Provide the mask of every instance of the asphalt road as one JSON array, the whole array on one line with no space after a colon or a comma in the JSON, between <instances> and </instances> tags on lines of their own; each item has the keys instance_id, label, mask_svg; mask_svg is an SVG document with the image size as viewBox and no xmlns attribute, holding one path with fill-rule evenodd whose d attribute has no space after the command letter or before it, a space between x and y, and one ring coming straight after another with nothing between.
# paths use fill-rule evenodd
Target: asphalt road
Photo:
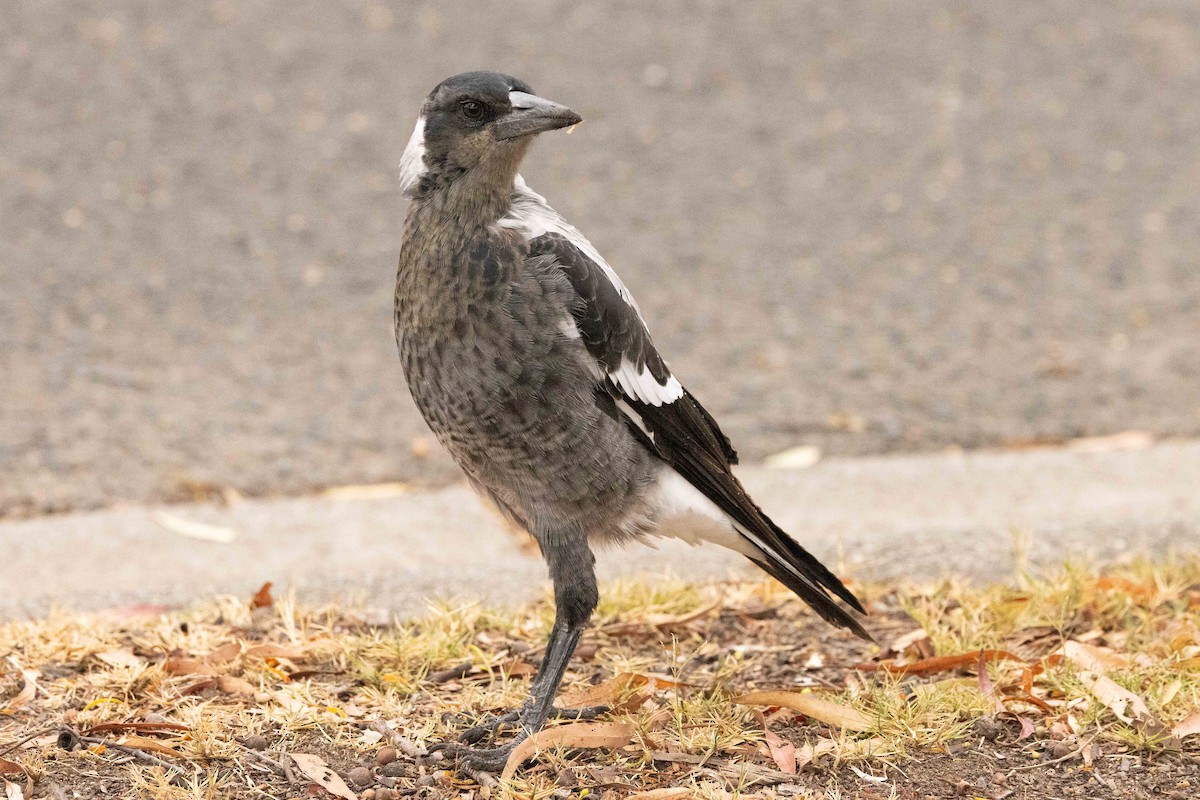
<instances>
[{"instance_id":1,"label":"asphalt road","mask_svg":"<svg viewBox=\"0 0 1200 800\"><path fill-rule=\"evenodd\" d=\"M394 171L424 93L444 76L479 66L512 71L588 119L573 136L545 136L525 176L588 234L633 289L675 371L718 416L750 462L795 443L816 443L834 454L864 454L1141 428L1161 434L1200 434L1200 8L1194 1L1122 3L1018 1L1000 3L916 2L437 3L215 0L209 3L43 1L0 4L0 443L0 516L177 498L222 485L250 494L299 493L320 485L388 480L439 482L455 474L445 456L412 445L425 431L403 387L390 330L391 286L403 208Z\"/></svg>"},{"instance_id":2,"label":"asphalt road","mask_svg":"<svg viewBox=\"0 0 1200 800\"><path fill-rule=\"evenodd\" d=\"M241 502L225 509L206 503L83 512L0 523L0 561L5 567L0 617L42 615L50 608L97 609L187 604L225 593L245 600L265 581L273 581L277 597L293 592L307 604L335 598L355 600L382 614L416 615L426 611L432 598L505 604L534 599L547 591L546 566L534 549L523 549L464 483L445 488L374 499L317 496ZM1063 450L955 455L929 454L828 460L808 470L743 469L740 473L752 493L777 522L840 575L859 581L922 582L944 578L1005 581L1018 571L1055 569L1066 559L1100 564L1144 555L1194 557L1200 549L1200 441L1164 443L1147 449L1093 453ZM722 549L659 540L654 550L638 545L598 552L600 578L671 575L696 581L757 572L741 557ZM195 537L194 523L214 526L226 536L220 542Z\"/></svg>"}]
</instances>

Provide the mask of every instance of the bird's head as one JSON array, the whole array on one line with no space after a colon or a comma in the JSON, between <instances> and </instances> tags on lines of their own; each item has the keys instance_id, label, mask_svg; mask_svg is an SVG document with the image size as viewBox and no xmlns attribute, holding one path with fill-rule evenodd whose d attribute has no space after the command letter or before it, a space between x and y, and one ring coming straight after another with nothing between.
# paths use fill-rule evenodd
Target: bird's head
<instances>
[{"instance_id":1,"label":"bird's head","mask_svg":"<svg viewBox=\"0 0 1200 800\"><path fill-rule=\"evenodd\" d=\"M432 90L422 105L421 113L400 165L402 188L411 194L422 187L452 183L465 175L471 175L477 180L509 187L535 134L573 125L581 121L581 117L566 107L537 96L527 84L517 78L489 71L476 71L448 78Z\"/></svg>"}]
</instances>

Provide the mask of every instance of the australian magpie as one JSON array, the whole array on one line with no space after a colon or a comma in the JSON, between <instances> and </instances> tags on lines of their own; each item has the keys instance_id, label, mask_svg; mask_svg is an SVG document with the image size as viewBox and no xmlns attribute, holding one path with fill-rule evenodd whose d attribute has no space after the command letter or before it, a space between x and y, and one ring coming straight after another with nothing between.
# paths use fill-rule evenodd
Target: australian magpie
<instances>
[{"instance_id":1,"label":"australian magpie","mask_svg":"<svg viewBox=\"0 0 1200 800\"><path fill-rule=\"evenodd\" d=\"M410 201L404 226L395 294L395 329L402 365L414 401L430 427L477 489L538 541L553 584L557 618L529 697L518 711L466 732L463 743L442 746L469 770L499 769L516 743L482 750L469 747L505 723L518 723L517 741L538 730L555 710L552 703L569 660L598 601L592 544L660 536L716 543L742 554L793 591L828 621L869 639L858 621L834 597L863 613L861 604L842 582L773 522L748 495L731 470L738 455L713 418L684 387L655 348L638 305L612 268L587 240L526 185L518 170L536 134L577 124L582 118L566 107L537 96L528 84L506 75L481 70L443 80L426 98L400 165L402 186Z\"/></svg>"}]
</instances>

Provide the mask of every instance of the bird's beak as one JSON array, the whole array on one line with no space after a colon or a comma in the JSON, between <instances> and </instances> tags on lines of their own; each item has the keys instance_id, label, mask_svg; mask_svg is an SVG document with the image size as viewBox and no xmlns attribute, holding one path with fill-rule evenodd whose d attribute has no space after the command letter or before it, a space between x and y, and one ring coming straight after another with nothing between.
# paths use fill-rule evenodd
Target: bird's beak
<instances>
[{"instance_id":1,"label":"bird's beak","mask_svg":"<svg viewBox=\"0 0 1200 800\"><path fill-rule=\"evenodd\" d=\"M504 140L566 127L582 122L582 117L568 108L538 96L518 91L512 91L508 94L513 108L509 113L497 119L493 124L494 137L499 140Z\"/></svg>"}]
</instances>

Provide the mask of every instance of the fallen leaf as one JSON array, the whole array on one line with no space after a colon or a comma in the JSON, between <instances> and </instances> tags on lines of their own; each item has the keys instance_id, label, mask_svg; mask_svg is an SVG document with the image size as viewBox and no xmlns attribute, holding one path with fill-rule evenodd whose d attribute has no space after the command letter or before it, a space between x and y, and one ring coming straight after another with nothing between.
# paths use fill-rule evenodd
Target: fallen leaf
<instances>
[{"instance_id":1,"label":"fallen leaf","mask_svg":"<svg viewBox=\"0 0 1200 800\"><path fill-rule=\"evenodd\" d=\"M269 607L273 606L274 602L271 592L272 582L269 581L264 583L251 599L250 604L251 610L255 609Z\"/></svg>"},{"instance_id":2,"label":"fallen leaf","mask_svg":"<svg viewBox=\"0 0 1200 800\"><path fill-rule=\"evenodd\" d=\"M9 700L3 710L8 711L19 709L33 700L36 696L38 689L37 680L41 675L40 671L20 669L23 680L23 685L20 691Z\"/></svg>"},{"instance_id":3,"label":"fallen leaf","mask_svg":"<svg viewBox=\"0 0 1200 800\"><path fill-rule=\"evenodd\" d=\"M107 733L124 731L147 732L186 732L190 730L187 726L174 723L162 722L113 722L111 723L103 723L88 727L82 731L83 735L94 735L100 733Z\"/></svg>"},{"instance_id":4,"label":"fallen leaf","mask_svg":"<svg viewBox=\"0 0 1200 800\"><path fill-rule=\"evenodd\" d=\"M761 706L777 706L787 708L829 725L856 731L866 731L875 727L874 721L866 713L837 702L814 694L785 691L755 691L732 699L735 704Z\"/></svg>"},{"instance_id":5,"label":"fallen leaf","mask_svg":"<svg viewBox=\"0 0 1200 800\"><path fill-rule=\"evenodd\" d=\"M1151 446L1154 442L1154 437L1150 432L1135 430L1131 430L1109 435L1077 438L1068 441L1067 447L1072 450L1090 453L1100 453L1124 450L1131 450L1144 449Z\"/></svg>"},{"instance_id":6,"label":"fallen leaf","mask_svg":"<svg viewBox=\"0 0 1200 800\"><path fill-rule=\"evenodd\" d=\"M933 648L929 640L928 633L921 627L896 638L890 645L890 651L904 656L910 648L916 646L919 655L923 658L928 658L934 655Z\"/></svg>"},{"instance_id":7,"label":"fallen leaf","mask_svg":"<svg viewBox=\"0 0 1200 800\"><path fill-rule=\"evenodd\" d=\"M637 709L652 696L654 687L647 676L623 671L605 682L564 693L559 699L560 706L564 708L583 708L593 706L607 706L618 711L632 711Z\"/></svg>"},{"instance_id":8,"label":"fallen leaf","mask_svg":"<svg viewBox=\"0 0 1200 800\"><path fill-rule=\"evenodd\" d=\"M1200 734L1200 710L1197 710L1175 726L1171 731L1171 735L1181 739L1193 735Z\"/></svg>"},{"instance_id":9,"label":"fallen leaf","mask_svg":"<svg viewBox=\"0 0 1200 800\"><path fill-rule=\"evenodd\" d=\"M228 694L233 694L247 696L253 696L257 694L258 688L242 678L224 675L217 678L217 686L219 690Z\"/></svg>"},{"instance_id":10,"label":"fallen leaf","mask_svg":"<svg viewBox=\"0 0 1200 800\"><path fill-rule=\"evenodd\" d=\"M25 775L25 768L20 764L16 762L0 757L0 775Z\"/></svg>"},{"instance_id":11,"label":"fallen leaf","mask_svg":"<svg viewBox=\"0 0 1200 800\"><path fill-rule=\"evenodd\" d=\"M187 520L162 510L153 512L152 517L159 525L167 530L185 537L209 542L225 544L231 543L236 540L238 534L231 528Z\"/></svg>"},{"instance_id":12,"label":"fallen leaf","mask_svg":"<svg viewBox=\"0 0 1200 800\"><path fill-rule=\"evenodd\" d=\"M869 774L853 765L849 765L851 770L860 778L867 781L877 783L885 783L887 780L886 776L877 776Z\"/></svg>"},{"instance_id":13,"label":"fallen leaf","mask_svg":"<svg viewBox=\"0 0 1200 800\"><path fill-rule=\"evenodd\" d=\"M540 750L561 746L575 748L619 748L629 743L633 737L635 729L634 725L626 723L602 722L604 723L575 723L543 729L519 744L511 753L502 771L502 779L506 780L512 777L521 764Z\"/></svg>"},{"instance_id":14,"label":"fallen leaf","mask_svg":"<svg viewBox=\"0 0 1200 800\"><path fill-rule=\"evenodd\" d=\"M134 735L128 735L123 737L117 743L144 751L156 753L176 758L182 758L183 754L168 745L156 739Z\"/></svg>"},{"instance_id":15,"label":"fallen leaf","mask_svg":"<svg viewBox=\"0 0 1200 800\"><path fill-rule=\"evenodd\" d=\"M243 651L243 645L238 640L224 644L202 657L203 662L210 665L222 665L231 662L241 655Z\"/></svg>"},{"instance_id":16,"label":"fallen leaf","mask_svg":"<svg viewBox=\"0 0 1200 800\"><path fill-rule=\"evenodd\" d=\"M809 445L798 446L767 456L764 462L765 466L774 469L801 469L810 467L819 462L822 456L822 451L820 447Z\"/></svg>"},{"instance_id":17,"label":"fallen leaf","mask_svg":"<svg viewBox=\"0 0 1200 800\"><path fill-rule=\"evenodd\" d=\"M823 754L837 751L839 749L837 744L833 739L823 738L818 740L815 745L807 742L797 750L796 755L797 771L802 770L817 757Z\"/></svg>"},{"instance_id":18,"label":"fallen leaf","mask_svg":"<svg viewBox=\"0 0 1200 800\"><path fill-rule=\"evenodd\" d=\"M640 619L634 622L619 622L608 625L601 629L603 633L613 636L647 634L653 631L658 632L665 632L703 617L709 614L719 606L719 602L714 602L703 607L684 614L674 615L652 613L643 615Z\"/></svg>"},{"instance_id":19,"label":"fallen leaf","mask_svg":"<svg viewBox=\"0 0 1200 800\"><path fill-rule=\"evenodd\" d=\"M320 495L333 500L348 501L386 499L400 496L406 494L411 490L408 484L397 482L376 484L349 485L327 488Z\"/></svg>"},{"instance_id":20,"label":"fallen leaf","mask_svg":"<svg viewBox=\"0 0 1200 800\"><path fill-rule=\"evenodd\" d=\"M185 696L195 694L206 689L212 688L217 685L217 678L213 674L202 678L180 689L178 694Z\"/></svg>"},{"instance_id":21,"label":"fallen leaf","mask_svg":"<svg viewBox=\"0 0 1200 800\"><path fill-rule=\"evenodd\" d=\"M6 800L25 800L25 796L23 791L19 785L6 781L4 783L5 786Z\"/></svg>"},{"instance_id":22,"label":"fallen leaf","mask_svg":"<svg viewBox=\"0 0 1200 800\"><path fill-rule=\"evenodd\" d=\"M688 787L670 787L666 788L661 788L648 791L640 792L627 796L626 800L679 800L692 796L694 790Z\"/></svg>"},{"instance_id":23,"label":"fallen leaf","mask_svg":"<svg viewBox=\"0 0 1200 800\"><path fill-rule=\"evenodd\" d=\"M147 664L146 660L138 656L127 650L111 650L102 652L95 653L94 656L97 660L110 667L117 668L130 668L134 669L143 667Z\"/></svg>"},{"instance_id":24,"label":"fallen leaf","mask_svg":"<svg viewBox=\"0 0 1200 800\"><path fill-rule=\"evenodd\" d=\"M358 800L357 796L347 785L341 777L320 757L314 754L298 753L288 753L290 757L304 774L331 794L346 800Z\"/></svg>"},{"instance_id":25,"label":"fallen leaf","mask_svg":"<svg viewBox=\"0 0 1200 800\"><path fill-rule=\"evenodd\" d=\"M786 774L793 775L797 772L796 746L791 742L768 730L764 733L764 738L771 756L780 771Z\"/></svg>"},{"instance_id":26,"label":"fallen leaf","mask_svg":"<svg viewBox=\"0 0 1200 800\"><path fill-rule=\"evenodd\" d=\"M1070 640L1063 643L1061 650L1062 655L1081 669L1101 674L1111 669L1122 669L1130 667L1130 663L1128 658L1111 650L1081 642Z\"/></svg>"},{"instance_id":27,"label":"fallen leaf","mask_svg":"<svg viewBox=\"0 0 1200 800\"><path fill-rule=\"evenodd\" d=\"M981 657L988 662L1006 660L1025 662L1020 656L1005 650L984 649L955 655L933 657L906 664L893 661L871 662L858 665L854 668L863 671L886 671L894 674L923 676L945 671L976 665Z\"/></svg>"},{"instance_id":28,"label":"fallen leaf","mask_svg":"<svg viewBox=\"0 0 1200 800\"><path fill-rule=\"evenodd\" d=\"M184 657L169 656L163 663L163 670L169 674L176 675L214 675L215 671L212 666L200 660Z\"/></svg>"},{"instance_id":29,"label":"fallen leaf","mask_svg":"<svg viewBox=\"0 0 1200 800\"><path fill-rule=\"evenodd\" d=\"M1003 711L1003 704L998 695L994 686L991 681L987 671L987 665L983 649L980 649L977 666L977 678L981 694L990 700L993 706L993 711Z\"/></svg>"},{"instance_id":30,"label":"fallen leaf","mask_svg":"<svg viewBox=\"0 0 1200 800\"><path fill-rule=\"evenodd\" d=\"M274 644L259 644L247 648L244 655L248 657L267 659L285 659L293 661L303 660L307 655L305 647L299 646L290 646Z\"/></svg>"},{"instance_id":31,"label":"fallen leaf","mask_svg":"<svg viewBox=\"0 0 1200 800\"><path fill-rule=\"evenodd\" d=\"M1163 708L1171 703L1182 689L1183 683L1181 679L1176 678L1164 689L1158 700L1158 705Z\"/></svg>"},{"instance_id":32,"label":"fallen leaf","mask_svg":"<svg viewBox=\"0 0 1200 800\"><path fill-rule=\"evenodd\" d=\"M1140 721L1159 728L1164 727L1153 715L1142 698L1121 686L1106 676L1087 670L1082 670L1076 675L1090 692L1116 715L1121 720L1129 723Z\"/></svg>"}]
</instances>

